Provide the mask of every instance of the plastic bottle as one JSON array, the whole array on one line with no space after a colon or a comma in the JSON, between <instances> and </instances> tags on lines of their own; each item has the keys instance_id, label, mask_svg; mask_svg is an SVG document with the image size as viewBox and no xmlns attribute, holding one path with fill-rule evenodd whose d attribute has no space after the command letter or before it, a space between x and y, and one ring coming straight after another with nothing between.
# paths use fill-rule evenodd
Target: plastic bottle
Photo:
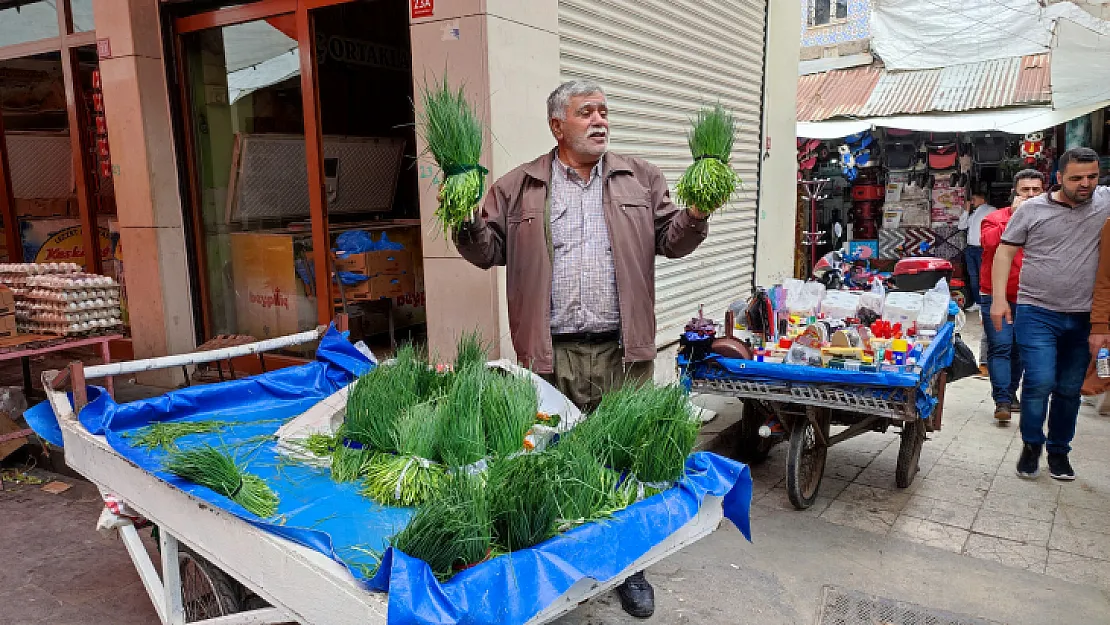
<instances>
[{"instance_id":1,"label":"plastic bottle","mask_svg":"<svg viewBox=\"0 0 1110 625\"><path fill-rule=\"evenodd\" d=\"M1110 350L1104 347L1100 349L1097 355L1096 368L1098 377L1103 379L1110 378Z\"/></svg>"}]
</instances>

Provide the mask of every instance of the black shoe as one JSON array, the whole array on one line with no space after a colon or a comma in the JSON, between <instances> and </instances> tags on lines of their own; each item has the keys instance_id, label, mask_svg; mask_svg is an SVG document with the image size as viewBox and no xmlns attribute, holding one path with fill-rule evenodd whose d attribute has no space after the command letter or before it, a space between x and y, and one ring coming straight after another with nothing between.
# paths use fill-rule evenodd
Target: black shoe
<instances>
[{"instance_id":1,"label":"black shoe","mask_svg":"<svg viewBox=\"0 0 1110 625\"><path fill-rule=\"evenodd\" d=\"M1008 403L997 403L995 409L994 418L999 422L1009 422L1011 418L1012 406Z\"/></svg>"},{"instance_id":2,"label":"black shoe","mask_svg":"<svg viewBox=\"0 0 1110 625\"><path fill-rule=\"evenodd\" d=\"M1039 474L1039 460L1042 450L1041 446L1025 443L1023 447L1020 457L1017 463L1016 472L1019 477L1027 479L1031 479L1036 478Z\"/></svg>"},{"instance_id":3,"label":"black shoe","mask_svg":"<svg viewBox=\"0 0 1110 625\"><path fill-rule=\"evenodd\" d=\"M1076 477L1074 471L1071 466L1067 454L1049 453L1047 456L1047 463L1049 467L1050 476L1054 479L1064 481L1073 481Z\"/></svg>"},{"instance_id":4,"label":"black shoe","mask_svg":"<svg viewBox=\"0 0 1110 625\"><path fill-rule=\"evenodd\" d=\"M654 590L641 571L630 576L617 589L623 610L631 616L639 618L650 618L654 612Z\"/></svg>"}]
</instances>

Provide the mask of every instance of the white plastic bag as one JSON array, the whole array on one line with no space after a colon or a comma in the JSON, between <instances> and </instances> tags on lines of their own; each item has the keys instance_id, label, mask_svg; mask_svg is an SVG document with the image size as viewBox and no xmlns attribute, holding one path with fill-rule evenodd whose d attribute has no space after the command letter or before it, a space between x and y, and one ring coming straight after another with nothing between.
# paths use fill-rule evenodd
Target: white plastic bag
<instances>
[{"instance_id":1,"label":"white plastic bag","mask_svg":"<svg viewBox=\"0 0 1110 625\"><path fill-rule=\"evenodd\" d=\"M874 278L871 283L870 290L861 294L860 299L858 312L862 315L866 311L870 311L877 318L882 316L884 308L884 302L886 295L886 291L882 281L878 278Z\"/></svg>"},{"instance_id":2,"label":"white plastic bag","mask_svg":"<svg viewBox=\"0 0 1110 625\"><path fill-rule=\"evenodd\" d=\"M918 329L937 329L945 323L951 297L947 281L942 277L933 289L924 294L922 308L917 320Z\"/></svg>"},{"instance_id":3,"label":"white plastic bag","mask_svg":"<svg viewBox=\"0 0 1110 625\"><path fill-rule=\"evenodd\" d=\"M884 304L883 319L892 323L900 323L903 328L907 328L917 321L923 306L923 297L920 293L904 292L892 292L887 295Z\"/></svg>"},{"instance_id":4,"label":"white plastic bag","mask_svg":"<svg viewBox=\"0 0 1110 625\"><path fill-rule=\"evenodd\" d=\"M786 310L789 315L795 315L803 317L807 317L818 314L820 307L820 299L806 284L798 280L788 280L783 284L787 291L786 302Z\"/></svg>"},{"instance_id":5,"label":"white plastic bag","mask_svg":"<svg viewBox=\"0 0 1110 625\"><path fill-rule=\"evenodd\" d=\"M827 292L821 306L821 310L827 318L840 319L844 319L855 318L860 308L861 297L859 294L848 291L835 290Z\"/></svg>"}]
</instances>

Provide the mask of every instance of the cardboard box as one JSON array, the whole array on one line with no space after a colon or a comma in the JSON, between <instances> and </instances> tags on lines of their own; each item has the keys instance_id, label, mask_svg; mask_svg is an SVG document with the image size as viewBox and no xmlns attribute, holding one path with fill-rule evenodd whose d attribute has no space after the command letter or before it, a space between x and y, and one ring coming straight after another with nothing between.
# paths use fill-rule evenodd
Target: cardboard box
<instances>
[{"instance_id":1,"label":"cardboard box","mask_svg":"<svg viewBox=\"0 0 1110 625\"><path fill-rule=\"evenodd\" d=\"M410 273L396 276L386 275L375 276L364 282L350 287L345 287L345 291L348 298L354 300L374 300L386 298L396 298L415 291L416 287L414 275Z\"/></svg>"},{"instance_id":2,"label":"cardboard box","mask_svg":"<svg viewBox=\"0 0 1110 625\"><path fill-rule=\"evenodd\" d=\"M16 318L14 314L9 314L0 316L0 338L6 338L16 336L17 334Z\"/></svg>"},{"instance_id":3,"label":"cardboard box","mask_svg":"<svg viewBox=\"0 0 1110 625\"><path fill-rule=\"evenodd\" d=\"M410 252L404 250L382 251L353 254L343 259L336 259L336 270L363 274L368 276L389 275L395 276L413 273L413 260Z\"/></svg>"},{"instance_id":4,"label":"cardboard box","mask_svg":"<svg viewBox=\"0 0 1110 625\"><path fill-rule=\"evenodd\" d=\"M0 285L0 315L8 315L16 313L15 295L13 291L8 287L4 285Z\"/></svg>"}]
</instances>

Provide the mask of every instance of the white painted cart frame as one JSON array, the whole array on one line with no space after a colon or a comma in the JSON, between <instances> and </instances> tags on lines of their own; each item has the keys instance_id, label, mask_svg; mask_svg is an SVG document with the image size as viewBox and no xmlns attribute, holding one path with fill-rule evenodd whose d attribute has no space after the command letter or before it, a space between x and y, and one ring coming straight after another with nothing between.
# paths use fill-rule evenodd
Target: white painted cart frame
<instances>
[{"instance_id":1,"label":"white painted cart frame","mask_svg":"<svg viewBox=\"0 0 1110 625\"><path fill-rule=\"evenodd\" d=\"M63 434L66 463L106 492L114 493L160 529L161 577L133 524L117 528L163 625L185 624L178 560L180 542L273 606L199 621L207 625L274 625L291 622L309 625L370 625L387 623L387 594L364 590L343 565L316 551L276 536L170 485L126 459L108 445L105 437L93 435L81 425L64 387L72 379L79 407L83 404L85 380L186 365L193 365L262 352L318 339L326 328L227 349L90 367L73 364L66 372L46 371L41 379ZM659 561L713 532L723 518L721 497L707 496L695 517L607 583L583 578L551 605L529 621L529 625L549 622L622 582L629 575Z\"/></svg>"}]
</instances>

